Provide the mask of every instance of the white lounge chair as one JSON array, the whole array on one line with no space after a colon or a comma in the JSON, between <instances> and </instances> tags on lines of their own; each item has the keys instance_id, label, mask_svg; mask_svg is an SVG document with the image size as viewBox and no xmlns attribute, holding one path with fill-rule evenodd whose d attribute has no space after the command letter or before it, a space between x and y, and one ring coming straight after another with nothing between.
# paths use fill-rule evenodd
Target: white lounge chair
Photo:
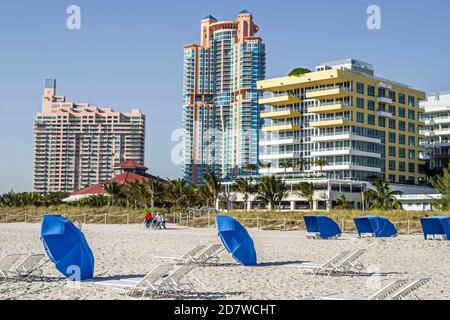
<instances>
[{"instance_id":1,"label":"white lounge chair","mask_svg":"<svg viewBox=\"0 0 450 320\"><path fill-rule=\"evenodd\" d=\"M185 292L189 292L193 290L194 286L187 276L195 267L195 265L189 264L187 265L183 265L178 267L174 270L166 277L162 280L161 287L162 291L169 293L181 294Z\"/></svg>"},{"instance_id":2,"label":"white lounge chair","mask_svg":"<svg viewBox=\"0 0 450 320\"><path fill-rule=\"evenodd\" d=\"M194 263L201 264L211 263L215 263L219 261L219 257L218 254L225 249L222 244L215 244L211 245L202 252L199 256L194 258Z\"/></svg>"},{"instance_id":3,"label":"white lounge chair","mask_svg":"<svg viewBox=\"0 0 450 320\"><path fill-rule=\"evenodd\" d=\"M18 262L21 258L22 260L25 255L26 254L8 254L3 257L0 261L0 276L2 276L5 280L9 278L9 273L8 275L9 270L13 268Z\"/></svg>"},{"instance_id":4,"label":"white lounge chair","mask_svg":"<svg viewBox=\"0 0 450 320\"><path fill-rule=\"evenodd\" d=\"M430 281L431 281L431 278L424 278L422 279L414 280L403 287L390 297L389 300L405 300L406 297L411 294L417 299L415 300L420 300L420 299L415 293L416 290L424 285Z\"/></svg>"},{"instance_id":5,"label":"white lounge chair","mask_svg":"<svg viewBox=\"0 0 450 320\"><path fill-rule=\"evenodd\" d=\"M334 294L325 296L320 299L327 300L383 300L388 299L393 296L394 293L407 283L407 280L397 280L390 283L386 286L370 296L363 296L343 294Z\"/></svg>"},{"instance_id":6,"label":"white lounge chair","mask_svg":"<svg viewBox=\"0 0 450 320\"><path fill-rule=\"evenodd\" d=\"M200 252L207 246L205 245L198 245L192 248L183 255L181 256L157 256L155 257L164 260L168 260L172 263L184 263L195 262L195 256Z\"/></svg>"},{"instance_id":7,"label":"white lounge chair","mask_svg":"<svg viewBox=\"0 0 450 320\"><path fill-rule=\"evenodd\" d=\"M367 252L367 250L365 249L359 249L349 255L342 260L337 268L341 272L349 274L359 273L366 269L366 268L359 259L363 254Z\"/></svg>"},{"instance_id":8,"label":"white lounge chair","mask_svg":"<svg viewBox=\"0 0 450 320\"><path fill-rule=\"evenodd\" d=\"M16 281L22 278L27 279L31 277L41 277L43 272L41 267L50 260L44 259L46 255L42 254L30 254L25 257L25 259L21 260L17 265L10 269L8 273L14 277Z\"/></svg>"},{"instance_id":9,"label":"white lounge chair","mask_svg":"<svg viewBox=\"0 0 450 320\"><path fill-rule=\"evenodd\" d=\"M126 278L121 279L93 281L93 288L97 293L97 286L102 286L112 288L112 291L121 293L128 297L133 296L138 292L141 292L141 297L144 297L147 292L152 292L158 294L162 284L163 284L163 279L169 275L174 266L169 264L164 264L156 267L145 276L144 277Z\"/></svg>"},{"instance_id":10,"label":"white lounge chair","mask_svg":"<svg viewBox=\"0 0 450 320\"><path fill-rule=\"evenodd\" d=\"M340 265L342 260L349 255L349 251L344 251L334 256L325 262L321 263L308 262L297 264L290 264L286 267L294 267L298 268L303 272L309 272L315 274L325 274L329 275L333 272L338 270L339 265Z\"/></svg>"}]
</instances>

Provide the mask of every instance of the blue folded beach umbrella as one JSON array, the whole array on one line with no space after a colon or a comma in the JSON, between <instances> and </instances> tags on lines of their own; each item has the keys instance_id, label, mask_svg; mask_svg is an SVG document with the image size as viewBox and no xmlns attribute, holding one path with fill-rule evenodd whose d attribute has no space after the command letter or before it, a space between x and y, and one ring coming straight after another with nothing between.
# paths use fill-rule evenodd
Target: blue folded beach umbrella
<instances>
[{"instance_id":1,"label":"blue folded beach umbrella","mask_svg":"<svg viewBox=\"0 0 450 320\"><path fill-rule=\"evenodd\" d=\"M90 248L82 232L69 220L63 216L55 215L44 215L41 230L41 237L45 249L50 259L55 265L57 269L67 278L80 281L93 278L94 266L94 257Z\"/></svg>"},{"instance_id":2,"label":"blue folded beach umbrella","mask_svg":"<svg viewBox=\"0 0 450 320\"><path fill-rule=\"evenodd\" d=\"M429 217L421 218L421 221L422 229L425 239L427 239L427 235L446 235L447 240L450 240L450 217L444 216L435 216L433 217Z\"/></svg>"},{"instance_id":3,"label":"blue folded beach umbrella","mask_svg":"<svg viewBox=\"0 0 450 320\"><path fill-rule=\"evenodd\" d=\"M397 235L397 231L395 227L387 218L378 216L365 216L359 217L354 219L355 224L360 237L362 233L367 233L372 234L376 237L392 237Z\"/></svg>"},{"instance_id":4,"label":"blue folded beach umbrella","mask_svg":"<svg viewBox=\"0 0 450 320\"><path fill-rule=\"evenodd\" d=\"M251 266L257 264L256 252L253 241L245 228L236 220L228 216L216 216L216 224L219 237L225 247L232 255L236 260L245 266Z\"/></svg>"},{"instance_id":5,"label":"blue folded beach umbrella","mask_svg":"<svg viewBox=\"0 0 450 320\"><path fill-rule=\"evenodd\" d=\"M307 231L311 233L319 233L321 239L325 239L338 236L341 234L341 230L337 223L332 219L328 217L321 215L314 215L312 216L304 216L304 219Z\"/></svg>"}]
</instances>

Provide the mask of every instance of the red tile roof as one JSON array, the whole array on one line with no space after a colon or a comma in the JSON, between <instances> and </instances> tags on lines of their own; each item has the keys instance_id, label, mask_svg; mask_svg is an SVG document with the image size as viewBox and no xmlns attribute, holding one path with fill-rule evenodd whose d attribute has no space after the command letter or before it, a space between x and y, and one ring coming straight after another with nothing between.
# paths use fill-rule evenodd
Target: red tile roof
<instances>
[{"instance_id":1,"label":"red tile roof","mask_svg":"<svg viewBox=\"0 0 450 320\"><path fill-rule=\"evenodd\" d=\"M144 169L146 170L149 169L142 164L133 160L127 160L113 167L113 169L122 168L131 168Z\"/></svg>"},{"instance_id":2,"label":"red tile roof","mask_svg":"<svg viewBox=\"0 0 450 320\"><path fill-rule=\"evenodd\" d=\"M71 193L71 195L89 195L100 194L104 194L107 192L103 188L103 184L111 182L116 182L119 184L130 184L136 182L141 182L149 179L149 177L144 176L140 175L130 172L125 172L103 183L99 183L75 192Z\"/></svg>"}]
</instances>

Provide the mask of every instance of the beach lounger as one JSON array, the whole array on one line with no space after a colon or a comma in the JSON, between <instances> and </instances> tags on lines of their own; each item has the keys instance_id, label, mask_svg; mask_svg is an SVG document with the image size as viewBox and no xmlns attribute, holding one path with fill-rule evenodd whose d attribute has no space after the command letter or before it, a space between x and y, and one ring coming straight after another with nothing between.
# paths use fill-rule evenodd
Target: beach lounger
<instances>
[{"instance_id":1,"label":"beach lounger","mask_svg":"<svg viewBox=\"0 0 450 320\"><path fill-rule=\"evenodd\" d=\"M42 269L41 269L44 264L48 262L48 260L44 260L45 256L44 254L31 254L26 256L23 260L19 260L19 263L8 270L8 274L15 278L17 282L20 278L27 279L31 277L38 277L42 276Z\"/></svg>"},{"instance_id":2,"label":"beach lounger","mask_svg":"<svg viewBox=\"0 0 450 320\"><path fill-rule=\"evenodd\" d=\"M334 294L325 296L320 299L327 300L384 300L388 299L393 296L393 294L405 285L408 281L403 279L404 280L397 280L390 283L386 286L370 296L363 296L343 294Z\"/></svg>"},{"instance_id":3,"label":"beach lounger","mask_svg":"<svg viewBox=\"0 0 450 320\"><path fill-rule=\"evenodd\" d=\"M164 260L168 260L172 263L184 263L195 262L195 256L200 252L207 246L205 245L197 245L185 253L184 255L180 256L157 256L155 257Z\"/></svg>"},{"instance_id":4,"label":"beach lounger","mask_svg":"<svg viewBox=\"0 0 450 320\"><path fill-rule=\"evenodd\" d=\"M350 251L344 251L334 256L325 262L321 263L308 262L297 264L291 264L286 266L290 267L294 267L298 268L303 272L309 272L315 274L324 274L329 275L335 271L339 271L338 267L339 267L343 259L349 255Z\"/></svg>"},{"instance_id":5,"label":"beach lounger","mask_svg":"<svg viewBox=\"0 0 450 320\"><path fill-rule=\"evenodd\" d=\"M161 284L161 288L163 292L170 293L181 294L185 292L189 292L193 290L194 286L187 276L195 267L195 265L190 264L184 265L178 267L174 270L165 278L163 280Z\"/></svg>"},{"instance_id":6,"label":"beach lounger","mask_svg":"<svg viewBox=\"0 0 450 320\"><path fill-rule=\"evenodd\" d=\"M8 254L3 257L0 261L0 276L1 276L5 279L9 278L9 276L8 271L14 267L18 262L21 258L22 260L24 256L24 254Z\"/></svg>"},{"instance_id":7,"label":"beach lounger","mask_svg":"<svg viewBox=\"0 0 450 320\"><path fill-rule=\"evenodd\" d=\"M389 300L405 300L406 297L411 294L417 299L415 300L420 300L420 299L415 293L416 290L424 285L430 281L431 281L431 278L422 278L424 279L415 280L409 283L403 287L390 297Z\"/></svg>"},{"instance_id":8,"label":"beach lounger","mask_svg":"<svg viewBox=\"0 0 450 320\"><path fill-rule=\"evenodd\" d=\"M350 273L354 274L355 273L359 273L366 269L365 267L359 259L363 254L367 252L367 250L365 249L359 249L361 250L357 250L346 257L341 261L338 267L339 271L345 273Z\"/></svg>"},{"instance_id":9,"label":"beach lounger","mask_svg":"<svg viewBox=\"0 0 450 320\"><path fill-rule=\"evenodd\" d=\"M151 292L158 293L163 283L163 279L169 275L174 266L169 264L162 264L164 265L159 265L149 272L146 276L142 277L128 278L109 280L99 281L93 281L93 288L97 293L96 286L102 286L112 288L112 291L121 293L128 297L133 296L138 292L141 292L141 297L144 297L146 293Z\"/></svg>"},{"instance_id":10,"label":"beach lounger","mask_svg":"<svg viewBox=\"0 0 450 320\"><path fill-rule=\"evenodd\" d=\"M213 244L203 251L198 257L194 258L194 263L200 264L213 263L217 263L219 260L218 254L225 249L222 244Z\"/></svg>"}]
</instances>

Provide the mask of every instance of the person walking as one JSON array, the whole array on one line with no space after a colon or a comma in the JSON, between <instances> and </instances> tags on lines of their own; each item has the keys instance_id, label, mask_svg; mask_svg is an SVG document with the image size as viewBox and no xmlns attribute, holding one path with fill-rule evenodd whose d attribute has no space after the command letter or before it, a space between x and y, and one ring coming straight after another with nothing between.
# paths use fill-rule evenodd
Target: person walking
<instances>
[{"instance_id":1,"label":"person walking","mask_svg":"<svg viewBox=\"0 0 450 320\"><path fill-rule=\"evenodd\" d=\"M148 209L144 217L145 221L144 220L146 228L149 228L152 221L153 220L151 212Z\"/></svg>"}]
</instances>

